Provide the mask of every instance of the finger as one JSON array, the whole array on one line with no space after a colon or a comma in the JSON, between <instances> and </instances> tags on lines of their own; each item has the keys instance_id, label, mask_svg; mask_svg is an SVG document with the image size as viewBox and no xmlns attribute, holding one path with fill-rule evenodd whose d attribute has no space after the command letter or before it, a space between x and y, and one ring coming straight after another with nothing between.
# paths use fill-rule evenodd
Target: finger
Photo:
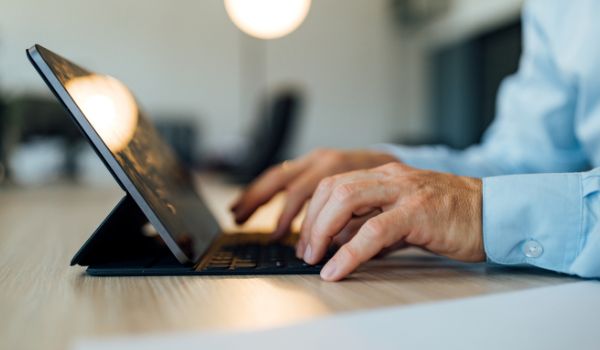
<instances>
[{"instance_id":1,"label":"finger","mask_svg":"<svg viewBox=\"0 0 600 350\"><path fill-rule=\"evenodd\" d=\"M318 262L322 259L331 240L348 222L356 211L382 207L396 200L395 191L391 191L383 184L378 180L367 180L362 181L347 183L336 187L318 215L306 247L305 261L310 264L314 264Z\"/></svg>"},{"instance_id":2,"label":"finger","mask_svg":"<svg viewBox=\"0 0 600 350\"><path fill-rule=\"evenodd\" d=\"M257 208L270 200L273 196L284 188L290 182L304 171L309 166L308 158L300 158L300 159L287 163L272 167L264 173L257 179L251 183L247 189L242 194L232 207L236 222L242 223L248 219Z\"/></svg>"},{"instance_id":3,"label":"finger","mask_svg":"<svg viewBox=\"0 0 600 350\"><path fill-rule=\"evenodd\" d=\"M335 246L339 247L348 242L357 232L363 224L371 218L381 213L381 210L377 209L378 210L372 210L364 215L355 217L352 218L337 235L333 238L332 243Z\"/></svg>"},{"instance_id":4,"label":"finger","mask_svg":"<svg viewBox=\"0 0 600 350\"><path fill-rule=\"evenodd\" d=\"M313 225L316 218L330 196L333 189L337 186L342 184L360 179L377 178L381 177L381 175L367 170L358 170L331 177L324 178L319 184L312 198L302 225L300 238L297 250L297 256L302 257L305 253L306 246L310 239L313 229Z\"/></svg>"},{"instance_id":5,"label":"finger","mask_svg":"<svg viewBox=\"0 0 600 350\"><path fill-rule=\"evenodd\" d=\"M307 212L304 229L309 232L311 231L314 220L326 202L334 188L339 185L361 179L376 178L380 177L380 175L366 170L359 170L325 178L319 183Z\"/></svg>"},{"instance_id":6,"label":"finger","mask_svg":"<svg viewBox=\"0 0 600 350\"><path fill-rule=\"evenodd\" d=\"M301 259L304 257L306 246L314 218L318 212L319 208L324 204L327 198L324 194L329 192L328 188L334 183L334 176L322 178L318 184L314 192L307 209L306 214L301 226L301 230L299 240L296 249L296 256Z\"/></svg>"},{"instance_id":7,"label":"finger","mask_svg":"<svg viewBox=\"0 0 600 350\"><path fill-rule=\"evenodd\" d=\"M278 220L276 228L272 236L272 239L278 239L284 236L289 230L294 219L302 209L307 200L311 197L314 191L322 177L320 169L313 167L302 173L300 177L289 186L288 186L286 202Z\"/></svg>"},{"instance_id":8,"label":"finger","mask_svg":"<svg viewBox=\"0 0 600 350\"><path fill-rule=\"evenodd\" d=\"M301 158L300 160L292 162L286 162L270 168L262 174L249 185L245 191L241 194L232 207L232 210L238 219L248 215L258 207L266 202L285 187L287 183L304 171L307 165Z\"/></svg>"},{"instance_id":9,"label":"finger","mask_svg":"<svg viewBox=\"0 0 600 350\"><path fill-rule=\"evenodd\" d=\"M349 221L339 233L332 238L332 245L339 247L346 243L357 233L360 228L366 221L366 219L358 218L360 219L353 219Z\"/></svg>"},{"instance_id":10,"label":"finger","mask_svg":"<svg viewBox=\"0 0 600 350\"><path fill-rule=\"evenodd\" d=\"M363 210L359 210L354 213L353 217L348 223L332 240L332 244L338 247L350 240L356 233L361 226L369 219L381 213L381 210L378 208L374 209L370 208L366 208ZM296 254L297 258L302 259L305 251L306 246L306 242L300 238L296 245Z\"/></svg>"},{"instance_id":11,"label":"finger","mask_svg":"<svg viewBox=\"0 0 600 350\"><path fill-rule=\"evenodd\" d=\"M333 182L332 181L331 177L326 177L321 180L317 186L316 190L314 192L307 209L306 214L301 225L300 236L296 246L296 255L299 259L303 259L305 252L306 246L310 232L310 227L312 227L312 223L317 212L318 208L322 206L321 202L323 202L327 199L323 197L324 186L325 187L329 186L329 182Z\"/></svg>"},{"instance_id":12,"label":"finger","mask_svg":"<svg viewBox=\"0 0 600 350\"><path fill-rule=\"evenodd\" d=\"M396 210L398 209L385 212L367 221L350 241L342 246L338 251L327 263L321 271L321 276L324 280L331 281L336 281L343 278L356 269L359 265L373 257L384 248L404 239L411 229L411 223L410 216L405 214L403 210Z\"/></svg>"}]
</instances>

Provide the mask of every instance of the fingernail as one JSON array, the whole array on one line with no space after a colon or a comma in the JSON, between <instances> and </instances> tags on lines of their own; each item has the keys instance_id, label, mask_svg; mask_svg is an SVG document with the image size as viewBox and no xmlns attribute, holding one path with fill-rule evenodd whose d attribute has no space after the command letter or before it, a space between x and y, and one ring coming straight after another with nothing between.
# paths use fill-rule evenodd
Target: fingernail
<instances>
[{"instance_id":1,"label":"fingernail","mask_svg":"<svg viewBox=\"0 0 600 350\"><path fill-rule=\"evenodd\" d=\"M307 263L308 262L312 261L312 250L310 245L311 244L307 245L304 255L304 259Z\"/></svg>"},{"instance_id":2,"label":"fingernail","mask_svg":"<svg viewBox=\"0 0 600 350\"><path fill-rule=\"evenodd\" d=\"M336 271L336 265L334 261L330 260L323 268L320 273L321 277L326 280L330 280L334 275Z\"/></svg>"}]
</instances>

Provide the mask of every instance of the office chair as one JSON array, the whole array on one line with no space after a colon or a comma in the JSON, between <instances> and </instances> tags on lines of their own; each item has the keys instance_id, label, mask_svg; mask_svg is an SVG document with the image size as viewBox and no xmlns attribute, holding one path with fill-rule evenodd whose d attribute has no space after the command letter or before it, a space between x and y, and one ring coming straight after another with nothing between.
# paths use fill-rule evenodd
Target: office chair
<instances>
[{"instance_id":1,"label":"office chair","mask_svg":"<svg viewBox=\"0 0 600 350\"><path fill-rule=\"evenodd\" d=\"M251 181L270 166L278 162L282 161L296 131L296 126L300 117L302 98L299 91L291 88L275 91L271 98L266 98L262 103L259 115L249 136L249 146L245 151L241 161L237 164L232 166L230 172L230 177L234 182L247 183Z\"/></svg>"}]
</instances>

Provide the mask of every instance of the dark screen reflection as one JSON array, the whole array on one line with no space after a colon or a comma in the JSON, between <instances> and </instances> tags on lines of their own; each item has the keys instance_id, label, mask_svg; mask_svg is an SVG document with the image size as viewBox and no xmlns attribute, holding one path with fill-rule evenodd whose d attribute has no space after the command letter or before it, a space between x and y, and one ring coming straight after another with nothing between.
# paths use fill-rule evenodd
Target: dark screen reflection
<instances>
[{"instance_id":1,"label":"dark screen reflection","mask_svg":"<svg viewBox=\"0 0 600 350\"><path fill-rule=\"evenodd\" d=\"M99 137L163 225L173 239L192 261L197 261L219 231L218 224L196 192L190 172L181 164L172 150L161 138L154 127L139 109L134 97L124 84L114 78L92 73L45 49L38 47L39 52L52 70Z\"/></svg>"}]
</instances>

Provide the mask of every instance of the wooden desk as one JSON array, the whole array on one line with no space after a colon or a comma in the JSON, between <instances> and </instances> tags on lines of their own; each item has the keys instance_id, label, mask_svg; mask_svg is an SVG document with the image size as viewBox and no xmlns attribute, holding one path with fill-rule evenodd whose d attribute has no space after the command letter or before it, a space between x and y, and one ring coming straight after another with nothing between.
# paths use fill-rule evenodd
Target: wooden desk
<instances>
[{"instance_id":1,"label":"wooden desk","mask_svg":"<svg viewBox=\"0 0 600 350\"><path fill-rule=\"evenodd\" d=\"M0 193L0 349L65 349L78 337L103 336L132 333L217 329L231 329L269 327L339 312L441 300L570 282L570 278L546 272L457 263L413 250L370 263L349 279L339 283L323 283L318 276L240 277L164 277L102 278L86 276L82 267L68 267L71 257L121 196L119 189L89 189L73 186L55 186L41 189L3 189ZM232 227L226 208L237 190L209 179L204 188L212 206L225 226ZM262 212L248 227L271 228L278 203Z\"/></svg>"}]
</instances>

